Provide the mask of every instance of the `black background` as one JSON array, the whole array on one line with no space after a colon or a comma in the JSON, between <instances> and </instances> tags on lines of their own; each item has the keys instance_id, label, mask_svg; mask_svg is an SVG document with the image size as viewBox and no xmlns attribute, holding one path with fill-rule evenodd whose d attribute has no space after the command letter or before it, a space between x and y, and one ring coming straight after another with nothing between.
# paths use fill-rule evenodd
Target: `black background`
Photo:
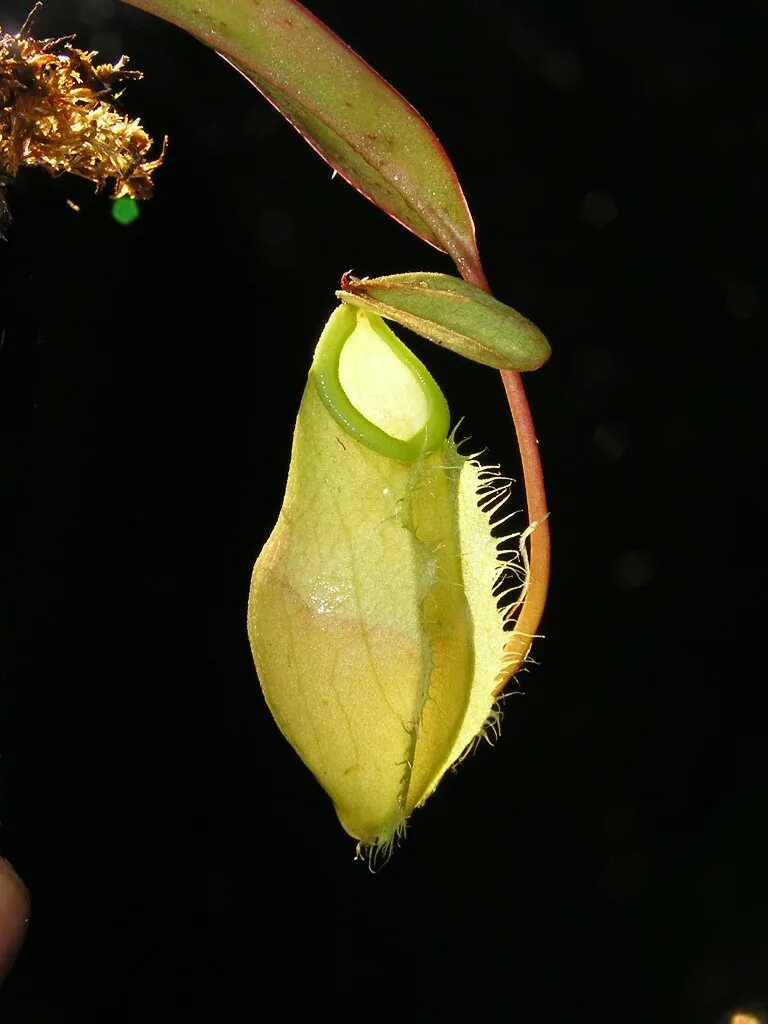
<instances>
[{"instance_id":1,"label":"black background","mask_svg":"<svg viewBox=\"0 0 768 1024\"><path fill-rule=\"evenodd\" d=\"M2 849L31 887L34 910L28 942L0 997L3 1024L62 1019L216 1020L436 1018L469 1013L513 1021L714 1022L734 1008L768 1002L765 701L761 652L763 383L757 360L765 343L768 6L766 2L421 2L314 2L315 9L425 114L453 158L475 218L481 252L494 292L538 323L554 345L550 364L527 379L549 485L554 549L552 594L533 666L506 702L503 736L442 783L385 869L372 876L337 823L330 803L278 733L262 701L243 626L250 568L280 509L294 417L314 345L344 269L371 275L452 266L337 179L253 89L214 54L170 26L110 0L48 1L39 34L74 32L110 60L125 51L146 74L123 101L170 150L153 198L133 227L120 227L88 183L25 172L11 191L13 227L0 252L2 651L0 750ZM519 477L511 426L497 375L415 340L474 444ZM15 32L26 4L2 0L0 23Z\"/></svg>"}]
</instances>

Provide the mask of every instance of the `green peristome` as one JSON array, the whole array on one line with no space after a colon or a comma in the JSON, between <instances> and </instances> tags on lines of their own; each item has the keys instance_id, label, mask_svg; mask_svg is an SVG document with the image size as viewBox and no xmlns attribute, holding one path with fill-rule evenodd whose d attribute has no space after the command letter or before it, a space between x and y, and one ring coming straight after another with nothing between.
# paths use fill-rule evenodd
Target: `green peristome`
<instances>
[{"instance_id":1,"label":"green peristome","mask_svg":"<svg viewBox=\"0 0 768 1024\"><path fill-rule=\"evenodd\" d=\"M487 512L478 506L479 495L488 485L487 475L446 437L447 407L430 375L377 317L342 305L333 313L320 340L297 418L286 493L279 518L254 567L249 603L248 627L255 663L267 703L284 735L330 796L344 828L365 847L388 849L415 807L421 804L493 716L495 684L504 668L505 626L495 593L501 567ZM381 435L415 445L408 453L381 443ZM337 389L326 386L335 375Z\"/></svg>"},{"instance_id":2,"label":"green peristome","mask_svg":"<svg viewBox=\"0 0 768 1024\"><path fill-rule=\"evenodd\" d=\"M424 272L400 274L371 279L345 278L343 289L336 292L337 297L347 304L365 309L396 322L420 335L469 359L495 368L525 371L539 369L552 354L548 341L537 327L516 311L470 283L445 274Z\"/></svg>"},{"instance_id":3,"label":"green peristome","mask_svg":"<svg viewBox=\"0 0 768 1024\"><path fill-rule=\"evenodd\" d=\"M124 1L175 24L217 51L253 83L328 163L356 188L402 224L434 246L450 254L460 269L480 267L473 222L452 163L434 134L413 106L297 0L127 0Z\"/></svg>"},{"instance_id":4,"label":"green peristome","mask_svg":"<svg viewBox=\"0 0 768 1024\"><path fill-rule=\"evenodd\" d=\"M402 343L378 316L370 316L343 305L335 313L324 330L316 351L312 370L320 398L343 429L372 450L399 461L411 462L440 448L445 440L449 429L450 415L444 396L424 366ZM367 408L383 422L375 423L364 414ZM350 392L356 394L360 408L349 399Z\"/></svg>"}]
</instances>

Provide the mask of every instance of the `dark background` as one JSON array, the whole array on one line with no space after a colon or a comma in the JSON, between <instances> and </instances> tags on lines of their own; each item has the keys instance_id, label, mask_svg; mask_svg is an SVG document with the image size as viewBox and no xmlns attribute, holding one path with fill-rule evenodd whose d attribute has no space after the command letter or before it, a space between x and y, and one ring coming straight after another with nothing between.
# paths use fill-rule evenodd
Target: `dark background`
<instances>
[{"instance_id":1,"label":"dark background","mask_svg":"<svg viewBox=\"0 0 768 1024\"><path fill-rule=\"evenodd\" d=\"M528 383L549 485L554 549L552 593L534 665L505 704L503 737L444 780L385 869L371 876L317 785L279 734L260 696L243 622L251 566L280 509L294 417L314 346L343 269L369 275L452 266L337 180L260 96L214 54L170 26L111 0L48 1L39 34L76 33L110 60L125 51L146 74L123 101L170 150L154 197L131 228L113 222L110 201L86 183L27 171L13 188L11 238L0 247L0 374L2 433L1 849L30 885L35 910L26 947L0 996L2 1024L78 1019L196 1020L450 1018L468 1013L519 1022L721 1023L731 1009L768 1003L768 894L762 588L762 351L766 339L767 2L421 2L398 0L369 6L331 0L311 5L424 113L452 156L476 220L481 253L495 293L536 321L551 339L555 355ZM472 442L518 477L514 437L497 375L416 340ZM17 30L27 4L2 0L2 27Z\"/></svg>"}]
</instances>

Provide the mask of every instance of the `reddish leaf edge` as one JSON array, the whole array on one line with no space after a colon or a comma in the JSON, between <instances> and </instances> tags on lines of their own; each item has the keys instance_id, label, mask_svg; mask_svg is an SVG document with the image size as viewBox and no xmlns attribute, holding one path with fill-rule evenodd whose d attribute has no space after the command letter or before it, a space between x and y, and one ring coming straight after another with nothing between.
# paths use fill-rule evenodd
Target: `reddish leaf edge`
<instances>
[{"instance_id":1,"label":"reddish leaf edge","mask_svg":"<svg viewBox=\"0 0 768 1024\"><path fill-rule=\"evenodd\" d=\"M469 236L466 240L440 218L426 216L412 198L398 188L405 203L411 210L434 229L434 238L430 238L403 221L391 210L384 206L333 162L301 127L283 112L275 101L265 94L253 72L248 70L249 54L236 45L232 45L215 32L194 31L153 0L122 0L128 4L175 25L213 50L245 78L292 126L320 157L349 185L398 223L434 248L449 255L464 279L484 277L476 240L474 221L455 168L440 140L421 113L388 81L314 13L296 0L285 0L299 10L340 46L369 74L379 81L421 124L429 135L437 156L448 170L463 208L469 230ZM277 84L268 74L263 74L263 81L277 93L282 93L304 105L310 114L340 138L364 159L368 159L337 127L328 123L309 105L304 104L299 95ZM395 182L371 161L367 162L386 180L397 187Z\"/></svg>"}]
</instances>

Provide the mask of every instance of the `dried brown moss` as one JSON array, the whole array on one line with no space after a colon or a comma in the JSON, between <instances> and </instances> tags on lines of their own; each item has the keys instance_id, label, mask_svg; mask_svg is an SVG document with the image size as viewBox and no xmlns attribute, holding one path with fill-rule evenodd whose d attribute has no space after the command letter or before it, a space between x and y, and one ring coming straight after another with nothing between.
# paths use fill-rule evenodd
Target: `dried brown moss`
<instances>
[{"instance_id":1,"label":"dried brown moss","mask_svg":"<svg viewBox=\"0 0 768 1024\"><path fill-rule=\"evenodd\" d=\"M4 211L4 187L25 166L43 167L53 175L72 173L93 182L99 189L111 182L113 197L147 198L152 192L152 174L162 163L166 146L155 160L146 159L153 142L138 121L122 114L112 105L124 83L141 78L141 72L126 69L127 59L124 55L114 64L96 62L97 53L82 51L73 45L74 36L37 40L31 34L31 20L41 5L37 4L17 36L0 33L0 225Z\"/></svg>"}]
</instances>

